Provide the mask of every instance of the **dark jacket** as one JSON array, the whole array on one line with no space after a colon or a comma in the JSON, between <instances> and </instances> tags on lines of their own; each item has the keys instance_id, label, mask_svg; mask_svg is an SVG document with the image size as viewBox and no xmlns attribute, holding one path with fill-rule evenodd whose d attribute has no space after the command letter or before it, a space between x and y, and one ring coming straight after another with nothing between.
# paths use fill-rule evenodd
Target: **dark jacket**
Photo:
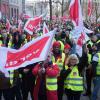
<instances>
[{"instance_id":1,"label":"dark jacket","mask_svg":"<svg viewBox=\"0 0 100 100\"><path fill-rule=\"evenodd\" d=\"M10 83L10 78L9 77L5 77L4 73L0 72L0 89L7 89L12 87L18 84L20 80L19 76L19 72L18 71L14 71L13 84Z\"/></svg>"}]
</instances>

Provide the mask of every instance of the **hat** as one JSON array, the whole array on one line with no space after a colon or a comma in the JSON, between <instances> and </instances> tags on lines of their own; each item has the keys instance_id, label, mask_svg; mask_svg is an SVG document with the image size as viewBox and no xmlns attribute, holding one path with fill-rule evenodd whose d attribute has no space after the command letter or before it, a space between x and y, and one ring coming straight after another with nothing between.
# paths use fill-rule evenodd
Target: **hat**
<instances>
[{"instance_id":1,"label":"hat","mask_svg":"<svg viewBox=\"0 0 100 100\"><path fill-rule=\"evenodd\" d=\"M68 44L67 43L64 47L64 49L70 49L72 47Z\"/></svg>"},{"instance_id":2,"label":"hat","mask_svg":"<svg viewBox=\"0 0 100 100\"><path fill-rule=\"evenodd\" d=\"M59 41L55 41L53 44L53 47L58 46L56 47L61 47L61 43Z\"/></svg>"}]
</instances>

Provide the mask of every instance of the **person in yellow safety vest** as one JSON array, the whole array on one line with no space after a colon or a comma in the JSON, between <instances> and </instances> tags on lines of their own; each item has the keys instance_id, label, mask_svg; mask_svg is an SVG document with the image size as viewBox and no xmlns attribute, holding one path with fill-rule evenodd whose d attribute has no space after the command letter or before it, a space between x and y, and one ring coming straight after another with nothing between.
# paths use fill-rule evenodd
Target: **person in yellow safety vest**
<instances>
[{"instance_id":1,"label":"person in yellow safety vest","mask_svg":"<svg viewBox=\"0 0 100 100\"><path fill-rule=\"evenodd\" d=\"M4 100L15 100L15 96L16 98L16 100L23 100L21 98L21 94L18 90L19 86L16 85L18 85L19 75L17 71L9 71L9 77L5 77L4 73L0 72L0 93L2 93L4 98ZM0 100L3 100L1 98L0 96Z\"/></svg>"},{"instance_id":2,"label":"person in yellow safety vest","mask_svg":"<svg viewBox=\"0 0 100 100\"><path fill-rule=\"evenodd\" d=\"M81 93L83 92L83 83L82 70L84 69L85 65L86 64L87 64L88 57L87 56L87 51L85 51L80 59L80 62L79 60L77 56L78 55L72 54L68 57L68 62L67 66L65 66L66 71L65 75L66 73L66 77L63 78L65 78L64 85L65 93L67 96L68 100L80 100Z\"/></svg>"},{"instance_id":3,"label":"person in yellow safety vest","mask_svg":"<svg viewBox=\"0 0 100 100\"><path fill-rule=\"evenodd\" d=\"M60 70L64 67L63 66L65 55L62 51L61 48L61 43L59 41L55 41L53 44L53 45L52 49L53 47L52 54L53 52L52 59L53 63L55 63L59 66Z\"/></svg>"},{"instance_id":4,"label":"person in yellow safety vest","mask_svg":"<svg viewBox=\"0 0 100 100\"><path fill-rule=\"evenodd\" d=\"M1 34L0 35L0 47L3 46L3 38Z\"/></svg>"},{"instance_id":5,"label":"person in yellow safety vest","mask_svg":"<svg viewBox=\"0 0 100 100\"><path fill-rule=\"evenodd\" d=\"M92 59L92 54L89 54L88 52L88 64L86 70L86 92L82 95L85 96L90 96L91 94L91 84L93 75L91 63Z\"/></svg>"},{"instance_id":6,"label":"person in yellow safety vest","mask_svg":"<svg viewBox=\"0 0 100 100\"><path fill-rule=\"evenodd\" d=\"M100 43L100 42L99 38L95 35L94 34L91 38L91 41L94 43L98 43L96 44Z\"/></svg>"},{"instance_id":7,"label":"person in yellow safety vest","mask_svg":"<svg viewBox=\"0 0 100 100\"><path fill-rule=\"evenodd\" d=\"M59 69L58 65L52 63L51 59L48 57L47 60L42 63L38 64L34 67L32 71L34 75L38 76L37 77L36 80L36 84L34 90L34 94L33 92L34 96L34 100L39 100L37 99L42 100L58 100L57 91L58 86L57 85L57 77L59 73L60 70ZM45 90L43 90L43 86L44 88L43 84L47 85L46 86L46 96L45 94ZM38 94L39 93L41 94ZM48 99L45 99L46 98Z\"/></svg>"},{"instance_id":8,"label":"person in yellow safety vest","mask_svg":"<svg viewBox=\"0 0 100 100\"><path fill-rule=\"evenodd\" d=\"M92 64L93 72L93 82L94 86L91 100L97 100L98 99L99 100L100 98L100 97L97 96L99 95L97 95L100 89L100 43L99 45L95 45L95 51L97 48L97 52L94 54L91 64Z\"/></svg>"},{"instance_id":9,"label":"person in yellow safety vest","mask_svg":"<svg viewBox=\"0 0 100 100\"><path fill-rule=\"evenodd\" d=\"M52 54L52 58L51 56L52 60L53 63L58 65L61 72L62 68L63 70L63 65L65 58L65 54L62 52L61 47L61 43L59 41L55 41L53 44L53 45L52 49L53 47ZM58 80L58 100L61 100L62 96L62 91L63 93L62 88L63 90L62 86L62 82L63 82L60 77L60 75L59 73Z\"/></svg>"}]
</instances>

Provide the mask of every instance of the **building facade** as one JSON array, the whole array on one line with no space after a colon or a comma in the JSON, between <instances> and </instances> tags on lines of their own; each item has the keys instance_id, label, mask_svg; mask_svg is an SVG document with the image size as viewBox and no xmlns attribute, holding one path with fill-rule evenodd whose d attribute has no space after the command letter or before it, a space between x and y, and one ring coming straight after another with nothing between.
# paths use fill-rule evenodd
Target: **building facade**
<instances>
[{"instance_id":1,"label":"building facade","mask_svg":"<svg viewBox=\"0 0 100 100\"><path fill-rule=\"evenodd\" d=\"M23 4L22 0L9 0L9 7L10 19L13 18L14 18L18 19L22 13L22 2Z\"/></svg>"},{"instance_id":2,"label":"building facade","mask_svg":"<svg viewBox=\"0 0 100 100\"><path fill-rule=\"evenodd\" d=\"M47 9L49 13L48 7L49 5L49 3L45 1L33 1L29 2L27 1L25 5L25 13L31 16L31 17L38 16L44 13L44 11L45 13Z\"/></svg>"},{"instance_id":3,"label":"building facade","mask_svg":"<svg viewBox=\"0 0 100 100\"><path fill-rule=\"evenodd\" d=\"M2 17L7 17L8 19L10 15L9 14L9 0L0 0L0 10L2 14Z\"/></svg>"}]
</instances>

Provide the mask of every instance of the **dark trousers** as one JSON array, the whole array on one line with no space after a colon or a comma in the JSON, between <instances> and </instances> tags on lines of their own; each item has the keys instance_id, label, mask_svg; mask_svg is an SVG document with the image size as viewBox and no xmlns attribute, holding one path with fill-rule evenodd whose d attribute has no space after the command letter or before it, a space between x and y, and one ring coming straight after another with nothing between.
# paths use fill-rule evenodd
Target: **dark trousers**
<instances>
[{"instance_id":1,"label":"dark trousers","mask_svg":"<svg viewBox=\"0 0 100 100\"><path fill-rule=\"evenodd\" d=\"M4 89L0 90L0 100L2 100L1 96L2 97L3 95L4 100L15 100L16 97L16 100L22 100L21 94L20 90L18 86L14 86L14 87L8 89Z\"/></svg>"},{"instance_id":2,"label":"dark trousers","mask_svg":"<svg viewBox=\"0 0 100 100\"><path fill-rule=\"evenodd\" d=\"M57 85L58 83L58 88L57 92L58 96L58 100L62 100L63 95L64 91L64 80L63 79L59 77L58 81Z\"/></svg>"},{"instance_id":3,"label":"dark trousers","mask_svg":"<svg viewBox=\"0 0 100 100\"><path fill-rule=\"evenodd\" d=\"M67 94L67 99L70 100L80 100L80 94Z\"/></svg>"},{"instance_id":4,"label":"dark trousers","mask_svg":"<svg viewBox=\"0 0 100 100\"><path fill-rule=\"evenodd\" d=\"M22 86L21 84L22 92L22 96L23 100L28 100L28 95L30 92L31 98L33 100L34 100L33 93L35 81L35 77L33 76L28 78L24 77L22 79Z\"/></svg>"},{"instance_id":5,"label":"dark trousers","mask_svg":"<svg viewBox=\"0 0 100 100\"><path fill-rule=\"evenodd\" d=\"M86 79L87 87L86 92L87 94L91 94L91 87L92 75L92 69L87 69L86 72Z\"/></svg>"},{"instance_id":6,"label":"dark trousers","mask_svg":"<svg viewBox=\"0 0 100 100\"><path fill-rule=\"evenodd\" d=\"M33 97L33 93L34 87L29 88L31 87L30 86L28 87L27 85L27 88L24 84L22 87L22 96L23 100L28 100L28 94L30 93L32 100L34 100Z\"/></svg>"}]
</instances>

